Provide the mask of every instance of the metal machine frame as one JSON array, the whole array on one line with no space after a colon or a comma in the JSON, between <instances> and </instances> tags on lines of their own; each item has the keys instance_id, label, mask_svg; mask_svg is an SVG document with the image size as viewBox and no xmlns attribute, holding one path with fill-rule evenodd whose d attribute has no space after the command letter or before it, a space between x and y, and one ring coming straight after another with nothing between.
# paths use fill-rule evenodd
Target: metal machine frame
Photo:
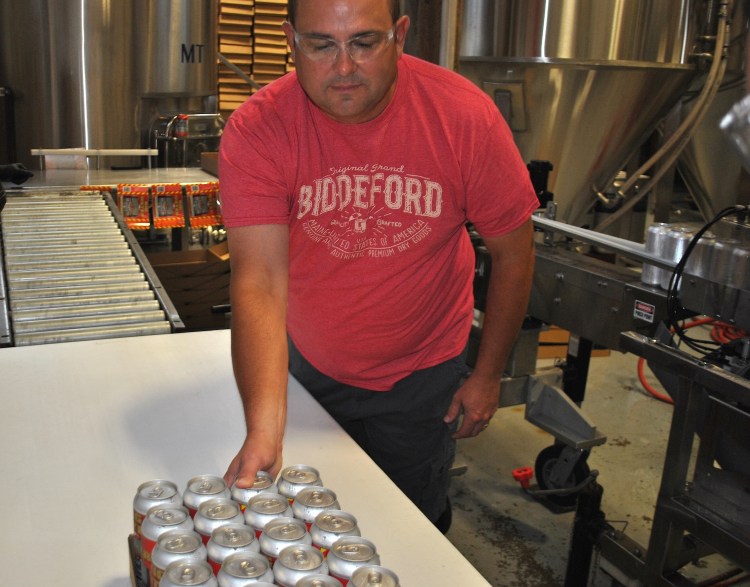
<instances>
[{"instance_id":1,"label":"metal machine frame","mask_svg":"<svg viewBox=\"0 0 750 587\"><path fill-rule=\"evenodd\" d=\"M637 354L680 381L674 392L674 412L650 540L647 549L608 524L600 507L603 490L594 473L575 488L576 516L572 532L565 586L586 585L594 550L601 554L601 566L617 579L629 584L693 586L679 571L686 564L716 551L746 570L750 559L750 474L726 471L715 465L715 451L721 437L742 426L750 431L750 381L654 339L657 325L667 318L667 291L640 283L638 272L581 254L564 243L555 248L553 233L620 253L633 260L649 263L673 271L677 264L648 254L642 245L535 216L536 229L545 232L544 243L537 247L537 263L529 313L544 322L555 324L581 335L584 343L596 342L617 350ZM700 313L722 315L722 319L746 328L750 316L746 309L750 299L747 291L735 289L697 277L685 276L681 288L682 303ZM540 416L536 413L533 394L526 394L528 420L551 432L569 453L576 450L576 442L565 435L565 410L561 420L558 400L548 401ZM575 464L565 457L554 464L554 479L571 472ZM587 363L576 385L573 407L582 401ZM582 455L597 443L579 445ZM695 435L701 438L696 451Z\"/></svg>"},{"instance_id":2,"label":"metal machine frame","mask_svg":"<svg viewBox=\"0 0 750 587\"><path fill-rule=\"evenodd\" d=\"M622 344L627 350L660 365L679 378L680 382L674 397L674 409L660 489L656 504L651 535L647 550L604 523L598 528L596 544L603 558L627 575L654 586L669 585L693 585L678 572L687 563L711 552L719 552L741 567L750 568L750 478L736 472L726 471L716 466L714 458L719 437L733 431L722 424L722 410L731 410L746 426L750 426L750 381L727 372L652 339L633 333L623 333ZM694 448L694 439L699 430L701 439L697 454ZM576 521L581 524L601 521L583 517ZM690 466L692 456L696 454L695 468L691 475Z\"/></svg>"}]
</instances>

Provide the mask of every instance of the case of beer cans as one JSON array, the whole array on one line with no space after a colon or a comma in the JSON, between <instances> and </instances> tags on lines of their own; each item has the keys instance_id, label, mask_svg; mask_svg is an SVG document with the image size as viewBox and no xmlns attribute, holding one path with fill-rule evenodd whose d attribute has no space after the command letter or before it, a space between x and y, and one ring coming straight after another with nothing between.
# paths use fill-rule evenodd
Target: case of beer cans
<instances>
[{"instance_id":1,"label":"case of beer cans","mask_svg":"<svg viewBox=\"0 0 750 587\"><path fill-rule=\"evenodd\" d=\"M132 587L160 587L167 576L167 585L181 587L181 572L172 572L177 564L186 566L205 577L204 587L233 585L232 579L240 579L232 565L241 567L245 573L258 567L258 578L269 579L274 574L274 585L291 585L308 576L330 576L338 585L355 587L372 585L372 581L382 581L389 586L398 587L398 578L394 572L381 565L375 545L362 536L355 516L341 507L333 489L324 486L317 469L308 465L287 466L276 479L261 471L254 489L242 490L227 486L222 478L214 475L200 475L187 480L182 493L175 482L163 480L146 481L139 486L133 501L134 531L128 538ZM156 514L157 507L170 513L176 508L192 517L193 524L176 523L169 515L169 524ZM216 534L222 531L222 520L229 531L225 546ZM268 563L263 569L252 563L256 558ZM191 538L200 552L188 547ZM209 558L206 541L215 554ZM152 530L149 516L155 518Z\"/></svg>"}]
</instances>

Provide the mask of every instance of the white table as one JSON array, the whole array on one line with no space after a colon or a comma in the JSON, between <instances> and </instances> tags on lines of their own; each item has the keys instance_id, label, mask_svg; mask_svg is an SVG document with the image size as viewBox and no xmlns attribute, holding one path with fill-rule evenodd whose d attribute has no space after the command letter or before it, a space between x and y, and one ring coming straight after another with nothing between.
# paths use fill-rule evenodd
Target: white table
<instances>
[{"instance_id":1,"label":"white table","mask_svg":"<svg viewBox=\"0 0 750 587\"><path fill-rule=\"evenodd\" d=\"M0 430L0 511L2 515L0 538L0 585L60 585L122 587L130 585L127 537L132 531L132 500L139 483L156 478L172 479L183 489L188 478L201 474L222 474L244 438L243 418L231 368L228 330L211 331L0 349L0 396L2 403ZM289 411L284 457L285 465L306 464L319 468L324 484L336 491L342 508L357 516L363 535L377 544L383 565L392 568L401 578L403 587L443 586L470 587L489 584L421 514L297 382L290 381Z\"/></svg>"}]
</instances>

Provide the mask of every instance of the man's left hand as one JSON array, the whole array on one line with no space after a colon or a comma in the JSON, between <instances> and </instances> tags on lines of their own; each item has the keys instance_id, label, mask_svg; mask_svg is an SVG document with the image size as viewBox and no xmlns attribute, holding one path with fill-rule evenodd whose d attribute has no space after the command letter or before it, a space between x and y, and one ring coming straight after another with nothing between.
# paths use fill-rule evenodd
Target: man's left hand
<instances>
[{"instance_id":1,"label":"man's left hand","mask_svg":"<svg viewBox=\"0 0 750 587\"><path fill-rule=\"evenodd\" d=\"M454 439L474 437L487 428L490 420L498 408L500 393L500 382L494 379L482 378L473 373L457 391L443 421L449 424L453 422L462 414L463 416L460 426L453 435Z\"/></svg>"}]
</instances>

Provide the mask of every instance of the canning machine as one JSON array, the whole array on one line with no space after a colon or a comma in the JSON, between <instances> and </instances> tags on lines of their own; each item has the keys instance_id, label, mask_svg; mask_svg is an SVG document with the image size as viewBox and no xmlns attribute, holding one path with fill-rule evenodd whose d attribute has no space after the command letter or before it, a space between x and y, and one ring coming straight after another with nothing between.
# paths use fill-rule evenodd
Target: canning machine
<instances>
[{"instance_id":1,"label":"canning machine","mask_svg":"<svg viewBox=\"0 0 750 587\"><path fill-rule=\"evenodd\" d=\"M599 551L600 565L623 585L692 585L679 571L689 562L717 552L745 570L750 560L750 350L750 248L745 171L720 128L720 120L744 94L744 44L747 20L740 2L706 0L542 2L466 0L458 70L489 94L508 122L543 206L533 218L537 233L535 274L527 319L506 369L501 406L526 404L526 419L554 436L556 442L538 455L534 469L537 484L525 489L556 511L576 509L565 586L587 585L594 552ZM674 414L649 544L640 546L607 523L600 506L603 489L586 463L589 453L607 438L584 414L586 381L592 349L599 345L643 357L672 397ZM567 355L559 370L536 370L539 334L549 324L571 332ZM477 259L475 289L478 315L472 342L478 341L491 263L479 237L473 234ZM689 326L717 320L733 331L730 337L704 341ZM528 471L519 471L519 480L528 485Z\"/></svg>"}]
</instances>

